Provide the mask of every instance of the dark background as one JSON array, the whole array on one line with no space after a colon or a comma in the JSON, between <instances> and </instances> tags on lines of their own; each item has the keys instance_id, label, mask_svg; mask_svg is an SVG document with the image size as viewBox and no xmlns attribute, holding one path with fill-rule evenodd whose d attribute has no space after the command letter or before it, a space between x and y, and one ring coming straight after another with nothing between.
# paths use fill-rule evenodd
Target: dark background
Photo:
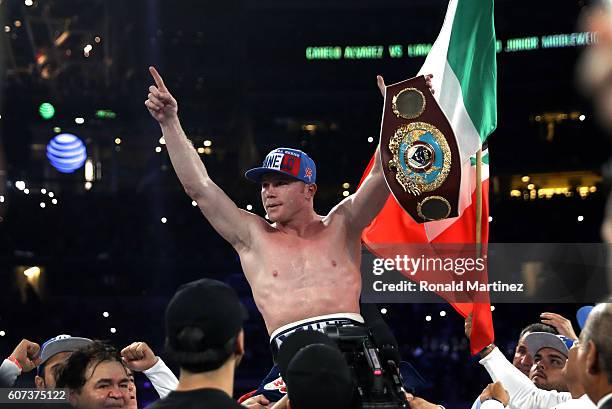
<instances>
[{"instance_id":1,"label":"dark background","mask_svg":"<svg viewBox=\"0 0 612 409\"><path fill-rule=\"evenodd\" d=\"M269 150L278 145L303 148L316 160L318 169L317 212L325 213L342 198L342 184L348 182L352 193L376 145L366 138L378 139L381 99L375 80L380 73L389 84L415 75L425 58L361 60L310 61L305 58L306 46L433 43L440 29L447 2L435 0L375 1L238 0L234 1L36 1L28 8L22 1L4 0L0 5L0 19L11 31L1 32L0 165L0 297L0 349L7 356L22 337L41 342L60 333L112 340L120 348L136 340L146 341L163 356L163 312L168 299L180 284L203 276L221 278L235 287L252 312L246 328L247 356L237 373L236 396L255 387L271 365L266 332L234 251L213 230L183 192L165 150L154 152L162 132L143 106L151 80L146 67L156 65L179 103L181 123L197 148L212 140L212 153L202 155L211 176L241 208L251 204L254 212L263 215L258 187L242 178L244 170L258 164ZM592 117L590 104L575 88L575 66L582 47L498 53L498 128L489 140L491 163L491 242L539 242L598 243L607 187L601 168L610 154L610 139ZM469 356L461 318L445 304L388 304L386 317L402 345L404 359L412 360L430 383L422 396L450 407L467 407L488 383L485 371ZM527 4L498 0L496 4L497 39L575 32L584 2L543 0ZM596 191L586 197L557 195L548 201L509 197L514 178L527 174L572 171L599 175ZM82 137L98 171L92 189L85 189L82 169L72 174L61 174L50 166L44 155L45 144L55 135L54 126ZM554 311L572 318L578 305L520 305L498 304L494 313L497 343L510 352L521 327L538 319L540 311ZM586 120L564 120L554 124L554 138L547 138L547 125L533 118L547 112L581 112ZM42 266L40 281L34 285L23 278L23 266ZM54 104L57 115L48 121L39 117L38 106L45 100ZM139 383L141 404L156 396L141 378ZM118 116L112 120L96 119L97 109L112 109ZM51 44L67 26L71 34L60 47ZM43 188L56 194L57 206L39 190ZM21 179L30 190L28 196L14 186ZM93 44L89 57L82 55L85 44ZM37 65L36 56L47 55L47 62ZM28 386L31 380L25 375L19 382ZM86 120L82 126L73 121L79 116ZM315 124L314 133L304 126Z\"/></svg>"}]
</instances>

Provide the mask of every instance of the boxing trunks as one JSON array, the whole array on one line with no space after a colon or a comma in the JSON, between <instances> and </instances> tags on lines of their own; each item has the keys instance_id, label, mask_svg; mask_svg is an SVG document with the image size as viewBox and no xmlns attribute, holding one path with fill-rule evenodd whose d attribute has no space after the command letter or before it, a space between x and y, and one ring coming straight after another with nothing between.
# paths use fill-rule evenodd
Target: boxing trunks
<instances>
[{"instance_id":1,"label":"boxing trunks","mask_svg":"<svg viewBox=\"0 0 612 409\"><path fill-rule=\"evenodd\" d=\"M292 334L299 331L312 330L323 332L326 327L331 326L337 327L354 326L363 326L364 322L363 318L360 314L350 313L339 313L315 317L299 321L280 327L271 334L270 345L274 361L284 340ZM257 390L248 394L250 396L254 396L262 394L271 402L276 402L286 394L286 388L281 376L278 366L275 364L271 370L261 383Z\"/></svg>"}]
</instances>

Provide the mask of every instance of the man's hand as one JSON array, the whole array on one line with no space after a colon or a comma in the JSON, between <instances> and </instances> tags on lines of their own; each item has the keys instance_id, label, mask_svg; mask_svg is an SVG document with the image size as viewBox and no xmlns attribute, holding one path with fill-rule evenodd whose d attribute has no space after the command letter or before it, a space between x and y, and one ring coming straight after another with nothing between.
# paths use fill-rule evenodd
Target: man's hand
<instances>
[{"instance_id":1,"label":"man's hand","mask_svg":"<svg viewBox=\"0 0 612 409\"><path fill-rule=\"evenodd\" d=\"M465 319L464 328L464 332L469 341L470 339L471 341L471 336L473 324L473 315L471 312ZM489 345L479 352L480 357L483 358L487 356L496 348L494 344Z\"/></svg>"},{"instance_id":2,"label":"man's hand","mask_svg":"<svg viewBox=\"0 0 612 409\"><path fill-rule=\"evenodd\" d=\"M405 395L411 409L438 409L442 408L442 406L435 404L429 402L421 398L413 396L412 394L406 393Z\"/></svg>"},{"instance_id":3,"label":"man's hand","mask_svg":"<svg viewBox=\"0 0 612 409\"><path fill-rule=\"evenodd\" d=\"M30 341L24 338L17 346L9 357L15 358L21 367L23 373L29 372L33 369L39 364L41 360L39 356L40 346L36 343Z\"/></svg>"},{"instance_id":4,"label":"man's hand","mask_svg":"<svg viewBox=\"0 0 612 409\"><path fill-rule=\"evenodd\" d=\"M273 404L270 408L271 409L288 409L289 405L288 404L289 400L288 399L288 395L286 394L277 402Z\"/></svg>"},{"instance_id":5,"label":"man's hand","mask_svg":"<svg viewBox=\"0 0 612 409\"><path fill-rule=\"evenodd\" d=\"M500 381L493 383L488 385L483 391L480 396L480 401L483 402L489 399L495 399L501 402L505 407L508 405L510 397L508 393L505 389Z\"/></svg>"},{"instance_id":6,"label":"man's hand","mask_svg":"<svg viewBox=\"0 0 612 409\"><path fill-rule=\"evenodd\" d=\"M156 86L151 85L149 88L149 92L147 100L145 100L145 105L151 114L160 124L164 124L169 119L177 116L178 108L177 102L170 93L166 87L160 75L155 68L151 66L149 70L155 82Z\"/></svg>"},{"instance_id":7,"label":"man's hand","mask_svg":"<svg viewBox=\"0 0 612 409\"><path fill-rule=\"evenodd\" d=\"M385 84L384 79L381 75L377 75L377 84L382 96L384 97L385 95L385 89L386 85ZM429 74L424 76L428 87L433 95L435 92L432 85L431 80L433 78L433 74Z\"/></svg>"},{"instance_id":8,"label":"man's hand","mask_svg":"<svg viewBox=\"0 0 612 409\"><path fill-rule=\"evenodd\" d=\"M434 91L433 86L431 80L433 78L433 74L427 74L429 75L425 75L425 77L426 83L429 89L432 94L432 96L435 92L435 89Z\"/></svg>"},{"instance_id":9,"label":"man's hand","mask_svg":"<svg viewBox=\"0 0 612 409\"><path fill-rule=\"evenodd\" d=\"M385 88L386 86L383 78L381 75L377 75L377 85L384 99L385 93Z\"/></svg>"},{"instance_id":10,"label":"man's hand","mask_svg":"<svg viewBox=\"0 0 612 409\"><path fill-rule=\"evenodd\" d=\"M259 409L268 408L270 404L270 401L262 394L254 396L253 396L247 399L240 404L244 406L245 406L250 409Z\"/></svg>"},{"instance_id":11,"label":"man's hand","mask_svg":"<svg viewBox=\"0 0 612 409\"><path fill-rule=\"evenodd\" d=\"M145 342L135 342L124 348L121 352L122 359L126 366L132 370L141 372L149 369L157 363L159 359Z\"/></svg>"},{"instance_id":12,"label":"man's hand","mask_svg":"<svg viewBox=\"0 0 612 409\"><path fill-rule=\"evenodd\" d=\"M540 315L542 323L549 325L553 327L562 335L574 340L578 338L572 326L571 321L560 315L555 313L544 312Z\"/></svg>"}]
</instances>

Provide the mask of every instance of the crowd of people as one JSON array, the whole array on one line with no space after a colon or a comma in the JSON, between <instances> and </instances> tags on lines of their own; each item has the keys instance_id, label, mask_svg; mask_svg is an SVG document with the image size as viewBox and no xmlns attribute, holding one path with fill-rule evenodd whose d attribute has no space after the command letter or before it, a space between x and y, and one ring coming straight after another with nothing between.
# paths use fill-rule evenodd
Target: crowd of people
<instances>
[{"instance_id":1,"label":"crowd of people","mask_svg":"<svg viewBox=\"0 0 612 409\"><path fill-rule=\"evenodd\" d=\"M40 345L27 339L21 341L0 366L0 383L3 388L12 387L19 376L30 371L36 371L33 388L44 389L64 388L68 391L66 404L80 409L100 409L110 407L136 409L138 405L134 375L138 371L147 377L161 398L148 408L245 407L253 409L272 408L360 408L361 389L368 386L356 374L340 344L326 333L306 328L287 336L276 355L281 377L276 385L279 398L255 390L237 400L233 399L235 374L245 353L245 324L249 318L247 311L234 290L226 284L212 279L201 279L181 286L166 307L165 320L165 352L180 368L180 375L176 376L145 342L134 342L121 349L108 342L60 334ZM482 350L480 363L490 375L491 382L475 400L472 408L608 408L612 406L612 298L590 308L584 315L580 332L577 336L570 321L557 314L543 313L541 321L528 325L520 331L511 361L493 344ZM409 408L434 409L442 406L406 391L405 396ZM471 330L471 316L465 321L465 335L469 338ZM375 330L380 322L365 320L365 326ZM406 381L406 390L412 392Z\"/></svg>"}]
</instances>

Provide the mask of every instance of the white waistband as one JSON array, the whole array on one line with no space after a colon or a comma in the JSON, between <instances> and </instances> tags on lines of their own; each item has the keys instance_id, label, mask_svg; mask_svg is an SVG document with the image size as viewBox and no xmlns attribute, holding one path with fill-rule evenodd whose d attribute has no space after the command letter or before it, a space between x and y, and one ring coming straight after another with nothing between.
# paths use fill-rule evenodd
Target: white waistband
<instances>
[{"instance_id":1,"label":"white waistband","mask_svg":"<svg viewBox=\"0 0 612 409\"><path fill-rule=\"evenodd\" d=\"M364 324L364 318L360 314L354 313L336 313L334 314L330 314L308 318L284 325L274 330L270 336L270 340L272 340L281 333L291 329L294 327L298 327L312 323L329 320L340 319L349 319Z\"/></svg>"}]
</instances>

